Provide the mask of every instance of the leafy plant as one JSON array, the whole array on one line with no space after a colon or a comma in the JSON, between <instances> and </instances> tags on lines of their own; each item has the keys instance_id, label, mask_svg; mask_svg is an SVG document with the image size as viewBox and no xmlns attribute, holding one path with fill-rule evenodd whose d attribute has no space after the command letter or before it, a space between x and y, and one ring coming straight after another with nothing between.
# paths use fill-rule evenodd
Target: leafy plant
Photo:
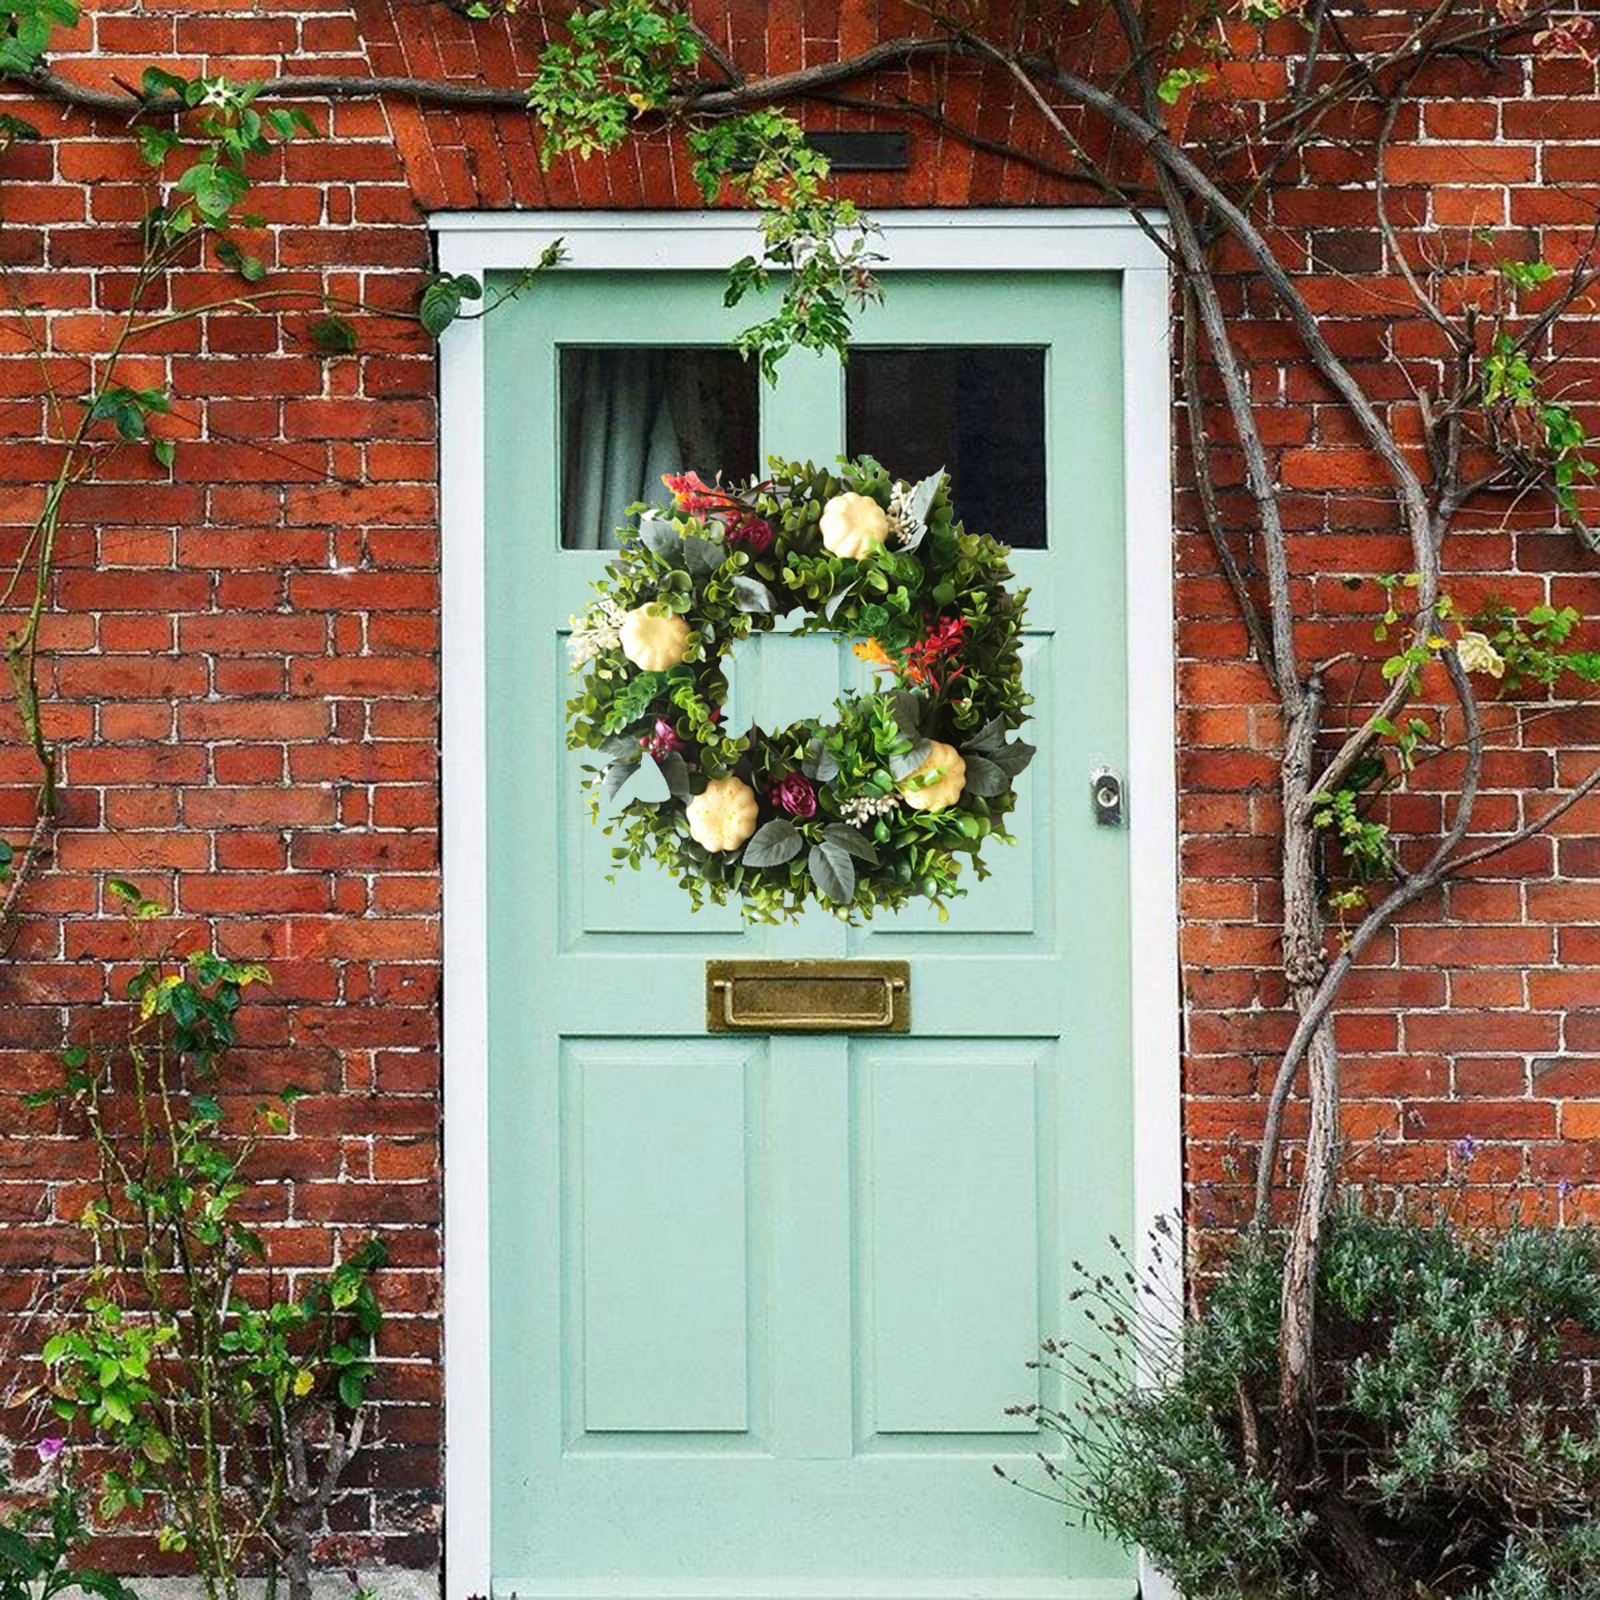
<instances>
[{"instance_id":1,"label":"leafy plant","mask_svg":"<svg viewBox=\"0 0 1600 1600\"><path fill-rule=\"evenodd\" d=\"M10 0L0 11L0 76L24 76L35 71L43 61L57 28L73 28L79 20L80 9L75 0Z\"/></svg>"},{"instance_id":2,"label":"leafy plant","mask_svg":"<svg viewBox=\"0 0 1600 1600\"><path fill-rule=\"evenodd\" d=\"M1587 684L1600 683L1600 653L1569 648L1569 642L1582 622L1577 608L1537 605L1522 616L1505 603L1489 602L1472 618L1472 625L1489 639L1504 663L1501 693L1510 694L1536 687L1551 688L1567 673Z\"/></svg>"},{"instance_id":3,"label":"leafy plant","mask_svg":"<svg viewBox=\"0 0 1600 1600\"><path fill-rule=\"evenodd\" d=\"M83 1515L82 1495L70 1474L65 1469L56 1472L48 1501L30 1502L0 1518L0 1600L50 1600L74 1590L106 1600L137 1600L136 1593L119 1578L101 1569L74 1565L72 1557L89 1542L90 1534ZM41 1443L41 1453L59 1454L59 1439Z\"/></svg>"},{"instance_id":4,"label":"leafy plant","mask_svg":"<svg viewBox=\"0 0 1600 1600\"><path fill-rule=\"evenodd\" d=\"M245 992L270 980L265 969L198 950L184 957L162 950L143 961L129 980L126 1028L115 1044L77 1045L66 1052L60 1086L26 1097L32 1106L56 1104L92 1143L98 1157L97 1190L78 1220L93 1250L94 1267L55 1304L41 1358L48 1374L44 1394L57 1418L87 1431L110 1455L98 1487L101 1516L156 1515L163 1548L189 1551L213 1600L233 1600L246 1564L259 1554L285 1573L295 1600L309 1594L314 1539L362 1435L381 1314L372 1279L385 1257L378 1241L362 1244L329 1274L286 1282L273 1268L266 1240L249 1225L251 1186L247 1170L265 1139L289 1136L296 1089L256 1106L247 1126L232 1131L222 1098L223 1078ZM137 933L157 921L162 908L120 880L109 886Z\"/></svg>"},{"instance_id":5,"label":"leafy plant","mask_svg":"<svg viewBox=\"0 0 1600 1600\"><path fill-rule=\"evenodd\" d=\"M1323 1353L1315 1423L1327 1450L1320 1471L1287 1473L1280 1429L1279 1313L1284 1254L1280 1238L1250 1238L1236 1245L1201 1308L1179 1316L1153 1278L1111 1273L1085 1278L1078 1291L1092 1334L1046 1346L1043 1363L1063 1384L1060 1402L1031 1412L1068 1447L1048 1468L1053 1490L1082 1520L1119 1541L1142 1546L1189 1600L1327 1600L1353 1594L1448 1600L1592 1600L1600 1570L1600 1407L1585 1393L1574 1364L1600 1329L1600 1235L1519 1225L1497 1232L1464 1229L1443 1216L1380 1215L1349 1205L1331 1217L1317 1281L1317 1339ZM1173 1329L1170 1344L1149 1329Z\"/></svg>"},{"instance_id":6,"label":"leafy plant","mask_svg":"<svg viewBox=\"0 0 1600 1600\"><path fill-rule=\"evenodd\" d=\"M624 141L635 117L662 106L673 94L678 76L700 62L701 42L687 14L657 7L651 0L610 0L587 10L576 10L565 19L568 41L550 44L543 53L528 91L528 106L544 132L539 155L546 168L560 155L570 152L582 158L614 150Z\"/></svg>"},{"instance_id":7,"label":"leafy plant","mask_svg":"<svg viewBox=\"0 0 1600 1600\"><path fill-rule=\"evenodd\" d=\"M726 189L759 208L763 243L761 256L744 256L730 268L724 303L736 307L750 294L767 292L775 272L783 275L783 292L773 313L740 332L735 347L757 359L767 380L775 382L778 363L794 347L828 352L847 358L853 312L881 295L873 270L880 258L873 246L878 232L851 201L833 195L828 189L829 165L793 117L770 107L690 129L689 138L696 178L709 205L718 202Z\"/></svg>"}]
</instances>

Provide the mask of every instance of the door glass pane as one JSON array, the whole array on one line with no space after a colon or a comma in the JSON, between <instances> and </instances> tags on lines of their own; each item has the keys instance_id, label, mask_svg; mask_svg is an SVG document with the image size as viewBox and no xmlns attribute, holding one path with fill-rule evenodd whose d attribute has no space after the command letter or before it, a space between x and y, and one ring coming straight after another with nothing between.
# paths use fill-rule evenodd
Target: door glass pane
<instances>
[{"instance_id":1,"label":"door glass pane","mask_svg":"<svg viewBox=\"0 0 1600 1600\"><path fill-rule=\"evenodd\" d=\"M1016 548L1043 548L1046 543L1044 349L992 346L853 347L847 370L847 449L849 456L872 455L897 477L913 482L943 466L951 475L955 511L971 531L985 533Z\"/></svg>"},{"instance_id":2,"label":"door glass pane","mask_svg":"<svg viewBox=\"0 0 1600 1600\"><path fill-rule=\"evenodd\" d=\"M561 544L568 549L616 548L626 506L639 501L660 499L662 474L694 470L707 482L751 476L759 466L759 401L757 368L726 347L565 345L559 349L561 456Z\"/></svg>"}]
</instances>

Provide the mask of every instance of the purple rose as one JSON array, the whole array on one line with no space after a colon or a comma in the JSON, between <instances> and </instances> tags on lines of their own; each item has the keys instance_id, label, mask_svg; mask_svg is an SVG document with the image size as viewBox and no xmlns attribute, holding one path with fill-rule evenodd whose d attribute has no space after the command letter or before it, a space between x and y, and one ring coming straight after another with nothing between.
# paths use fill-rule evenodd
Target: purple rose
<instances>
[{"instance_id":1,"label":"purple rose","mask_svg":"<svg viewBox=\"0 0 1600 1600\"><path fill-rule=\"evenodd\" d=\"M770 551L774 536L770 523L766 519L750 518L741 523L737 530L737 538L747 545L754 555L763 555Z\"/></svg>"},{"instance_id":2,"label":"purple rose","mask_svg":"<svg viewBox=\"0 0 1600 1600\"><path fill-rule=\"evenodd\" d=\"M791 772L773 783L769 789L769 799L774 806L792 816L803 820L812 817L816 810L816 794L811 782L803 775L797 772Z\"/></svg>"}]
</instances>

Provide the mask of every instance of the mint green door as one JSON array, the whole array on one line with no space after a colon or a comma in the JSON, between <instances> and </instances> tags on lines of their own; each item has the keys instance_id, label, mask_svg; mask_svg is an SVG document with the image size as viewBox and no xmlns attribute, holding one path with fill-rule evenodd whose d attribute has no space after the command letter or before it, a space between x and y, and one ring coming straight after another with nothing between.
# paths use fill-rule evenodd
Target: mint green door
<instances>
[{"instance_id":1,"label":"mint green door","mask_svg":"<svg viewBox=\"0 0 1600 1600\"><path fill-rule=\"evenodd\" d=\"M1130 1238L1133 1206L1127 831L1095 824L1088 778L1126 758L1119 279L1114 274L893 275L885 304L863 317L852 366L797 355L765 391L720 355L743 314L725 312L714 275L554 273L486 324L490 939L492 1571L497 1596L981 1596L1107 1600L1136 1593L1132 1560L994 1474L995 1462L1023 1473L1050 1440L1007 1409L1042 1396L1029 1358L1065 1322L1069 1262L1104 1259L1108 1236ZM562 734L567 623L604 567L595 508L681 451L702 475L747 469L753 452L828 461L846 449L871 451L903 477L929 468L898 457L949 447L958 511L1019 548L1013 566L1031 592L1028 668L1040 754L1022 781L1016 845L941 924L930 911L851 929L813 913L793 928L745 929L731 909L690 915L684 894L656 871L607 883L609 840L588 822ZM707 1036L703 968L709 957L904 957L912 965L910 1036ZM843 641L776 634L750 640L731 669L733 723L781 724L822 710L867 672Z\"/></svg>"}]
</instances>

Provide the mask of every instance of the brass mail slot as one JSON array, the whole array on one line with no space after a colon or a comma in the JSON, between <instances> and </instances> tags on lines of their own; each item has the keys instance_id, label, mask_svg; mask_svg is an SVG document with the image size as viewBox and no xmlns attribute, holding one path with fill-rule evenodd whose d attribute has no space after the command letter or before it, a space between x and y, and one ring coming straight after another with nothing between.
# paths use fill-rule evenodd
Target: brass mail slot
<instances>
[{"instance_id":1,"label":"brass mail slot","mask_svg":"<svg viewBox=\"0 0 1600 1600\"><path fill-rule=\"evenodd\" d=\"M706 1015L708 1032L910 1032L909 965L906 961L842 960L784 961L707 961L706 966Z\"/></svg>"}]
</instances>

